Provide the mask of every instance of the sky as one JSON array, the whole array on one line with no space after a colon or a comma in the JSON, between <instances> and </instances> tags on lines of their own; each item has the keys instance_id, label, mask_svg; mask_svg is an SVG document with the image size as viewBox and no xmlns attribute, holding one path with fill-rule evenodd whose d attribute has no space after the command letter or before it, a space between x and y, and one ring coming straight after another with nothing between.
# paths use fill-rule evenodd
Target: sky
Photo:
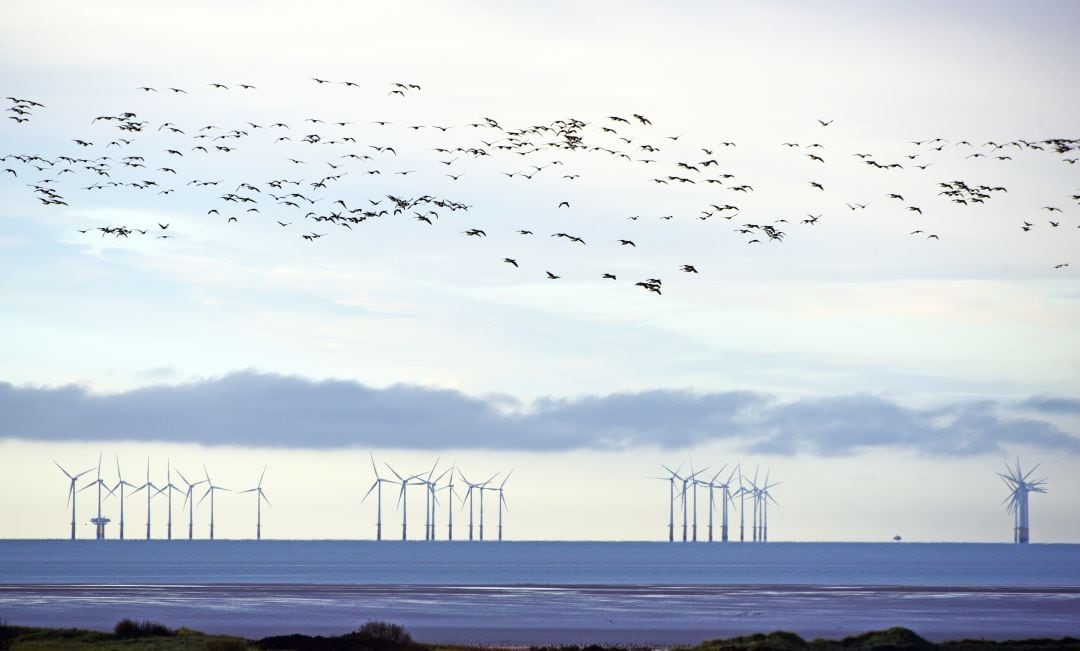
<instances>
[{"instance_id":1,"label":"sky","mask_svg":"<svg viewBox=\"0 0 1080 651\"><path fill-rule=\"evenodd\" d=\"M1050 492L1032 496L1032 541L1080 543L1080 256L1080 115L1075 73L1080 6L1069 2L586 3L116 2L8 2L0 34L1 155L0 201L0 538L60 538L70 534L64 474L98 467L109 486L119 479L166 483L166 466L238 490L253 488L266 467L265 537L372 539L377 515L372 457L383 477L456 470L457 481L506 480L505 538L659 540L668 534L668 468L709 478L777 482L769 523L771 540L1011 541L1004 463L1036 465ZM216 499L218 536L254 536L253 496L225 492ZM78 537L92 537L93 488L77 494ZM125 498L128 531L146 526L144 491ZM162 495L151 500L152 536L162 537L169 506ZM395 493L383 496L384 530L402 517ZM206 501L195 508L195 536L206 537L209 514ZM423 508L408 510L409 538L422 537ZM456 528L469 517L459 495L452 500ZM116 495L102 506L117 521ZM702 487L697 517L709 519Z\"/></svg>"}]
</instances>

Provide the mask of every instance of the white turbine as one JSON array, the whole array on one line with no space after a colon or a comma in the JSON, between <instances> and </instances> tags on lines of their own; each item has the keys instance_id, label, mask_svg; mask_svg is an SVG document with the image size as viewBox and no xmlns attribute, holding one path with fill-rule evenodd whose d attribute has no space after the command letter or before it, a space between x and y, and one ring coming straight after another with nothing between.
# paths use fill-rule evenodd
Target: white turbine
<instances>
[{"instance_id":1,"label":"white turbine","mask_svg":"<svg viewBox=\"0 0 1080 651\"><path fill-rule=\"evenodd\" d=\"M454 487L453 478L456 468L452 466L449 470L449 475L448 484L436 490L446 490L448 502L447 508L448 520L448 541L453 541L453 509Z\"/></svg>"},{"instance_id":2,"label":"white turbine","mask_svg":"<svg viewBox=\"0 0 1080 651\"><path fill-rule=\"evenodd\" d=\"M1041 464L1037 464L1026 473L1023 472L1018 458L1014 469L1005 464L1007 474L997 473L1010 489L1010 495L1003 501L1008 504L1008 509L1014 516L1014 543L1025 544L1029 543L1029 514L1028 497L1029 493L1046 493L1046 478L1029 481L1030 477Z\"/></svg>"},{"instance_id":3,"label":"white turbine","mask_svg":"<svg viewBox=\"0 0 1080 651\"><path fill-rule=\"evenodd\" d=\"M145 489L147 493L146 536L147 541L151 539L151 498L156 495L166 490L158 487L151 482L150 477L150 462L148 457L147 465L146 480L144 484L136 488L132 493L133 494ZM152 491L157 491L156 493Z\"/></svg>"},{"instance_id":4,"label":"white turbine","mask_svg":"<svg viewBox=\"0 0 1080 651\"><path fill-rule=\"evenodd\" d=\"M193 490L195 486L205 483L205 479L193 483L187 480L178 468L178 474L187 486L185 493L184 505L188 506L189 513L188 534L188 539L193 540L193 511L195 504Z\"/></svg>"},{"instance_id":5,"label":"white turbine","mask_svg":"<svg viewBox=\"0 0 1080 651\"><path fill-rule=\"evenodd\" d=\"M407 541L407 489L409 482L418 477L418 475L412 475L406 478L402 476L388 464L386 464L391 471L399 480L401 487L398 500L398 504L402 506L403 515L402 520L402 540Z\"/></svg>"},{"instance_id":6,"label":"white turbine","mask_svg":"<svg viewBox=\"0 0 1080 651\"><path fill-rule=\"evenodd\" d=\"M665 465L661 464L664 469L672 475L668 478L656 478L669 482L669 542L674 542L674 511L675 485L676 479L681 481L682 477L678 474L681 469L681 464L677 470L672 470Z\"/></svg>"},{"instance_id":7,"label":"white turbine","mask_svg":"<svg viewBox=\"0 0 1080 651\"><path fill-rule=\"evenodd\" d=\"M361 501L362 504L371 493L377 489L377 511L376 534L376 540L381 542L382 538L381 504L382 504L381 491L381 486L383 483L396 484L393 480L382 478L379 474L373 455L369 453L373 469L376 479Z\"/></svg>"},{"instance_id":8,"label":"white turbine","mask_svg":"<svg viewBox=\"0 0 1080 651\"><path fill-rule=\"evenodd\" d=\"M172 502L172 495L174 491L185 492L171 482L171 460L167 460L167 482L165 486L159 489L159 493L163 491L167 491L167 539L172 541L172 517L173 513Z\"/></svg>"},{"instance_id":9,"label":"white turbine","mask_svg":"<svg viewBox=\"0 0 1080 651\"><path fill-rule=\"evenodd\" d=\"M504 488L506 483L513 471L513 469L507 473L497 490L499 496L498 509L498 541L503 541L503 509L509 510L505 499L504 492Z\"/></svg>"},{"instance_id":10,"label":"white turbine","mask_svg":"<svg viewBox=\"0 0 1080 651\"><path fill-rule=\"evenodd\" d=\"M72 510L71 529L70 536L72 541L76 539L76 510L75 505L76 485L77 479L95 469L92 467L77 474L73 475L69 473L54 460L54 464L69 478L70 482L66 505L70 504Z\"/></svg>"},{"instance_id":11,"label":"white turbine","mask_svg":"<svg viewBox=\"0 0 1080 651\"><path fill-rule=\"evenodd\" d=\"M204 463L204 473L206 477L206 481L208 488L199 502L201 504L209 495L210 499L209 539L214 541L215 535L215 495L216 491L221 490L229 491L229 489L219 486L214 485Z\"/></svg>"},{"instance_id":12,"label":"white turbine","mask_svg":"<svg viewBox=\"0 0 1080 651\"><path fill-rule=\"evenodd\" d=\"M120 502L119 537L120 541L125 539L125 487L134 489L136 486L124 480L122 476L119 461L117 455L116 460L118 478L118 482L111 491L119 490Z\"/></svg>"},{"instance_id":13,"label":"white turbine","mask_svg":"<svg viewBox=\"0 0 1080 651\"><path fill-rule=\"evenodd\" d=\"M101 462L102 454L99 453L99 461L97 467L97 471L96 480L83 487L80 491L97 486L97 517L90 520L95 526L96 532L95 538L99 540L105 539L105 526L110 520L102 516L102 487L111 493L101 476Z\"/></svg>"},{"instance_id":14,"label":"white turbine","mask_svg":"<svg viewBox=\"0 0 1080 651\"><path fill-rule=\"evenodd\" d=\"M262 488L262 482L267 468L265 465L256 488L238 491L244 493L256 492L257 512L256 540L261 540L261 504L264 500L268 505L272 507Z\"/></svg>"}]
</instances>

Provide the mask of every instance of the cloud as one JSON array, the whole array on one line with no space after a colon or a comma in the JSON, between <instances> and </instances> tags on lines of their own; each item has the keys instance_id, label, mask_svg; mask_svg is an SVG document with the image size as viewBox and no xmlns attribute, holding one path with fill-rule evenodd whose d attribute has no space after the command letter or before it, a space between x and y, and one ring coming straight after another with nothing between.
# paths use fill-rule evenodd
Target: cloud
<instances>
[{"instance_id":1,"label":"cloud","mask_svg":"<svg viewBox=\"0 0 1080 651\"><path fill-rule=\"evenodd\" d=\"M1022 444L1072 454L1080 453L1080 439L1047 420L1010 415L1008 405L987 401L954 403L931 409L912 409L878 396L862 394L809 398L785 402L767 394L745 391L713 392L658 390L572 398L544 398L526 406L506 396L474 397L452 390L409 385L374 388L352 381L308 379L246 371L180 385L156 385L115 394L95 394L79 386L37 387L0 383L0 438L57 441L84 440L136 440L327 449L348 447L560 451L580 449L613 450L647 447L686 449L709 442L727 441L739 449L758 453L840 456L875 448L908 449L931 455L960 456L1001 452L1007 446ZM1019 404L1051 411L1080 402L1069 398L1034 398Z\"/></svg>"}]
</instances>

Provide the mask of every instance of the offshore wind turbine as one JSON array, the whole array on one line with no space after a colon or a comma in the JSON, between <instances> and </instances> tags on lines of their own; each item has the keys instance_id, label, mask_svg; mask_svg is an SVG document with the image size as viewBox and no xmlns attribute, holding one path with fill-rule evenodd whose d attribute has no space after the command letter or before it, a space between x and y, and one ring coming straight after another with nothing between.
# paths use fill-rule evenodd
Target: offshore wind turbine
<instances>
[{"instance_id":1,"label":"offshore wind turbine","mask_svg":"<svg viewBox=\"0 0 1080 651\"><path fill-rule=\"evenodd\" d=\"M693 467L691 463L691 469L690 482L692 487L693 497L692 541L697 543L698 519L697 494L697 486L702 483L701 480L696 479L696 476L708 469L707 467L693 473Z\"/></svg>"},{"instance_id":2,"label":"offshore wind turbine","mask_svg":"<svg viewBox=\"0 0 1080 651\"><path fill-rule=\"evenodd\" d=\"M210 499L209 539L214 541L215 512L214 505L214 501L216 491L221 490L229 491L229 489L220 486L214 485L204 463L204 473L206 477L206 481L208 488L206 492L200 500L200 504L209 495Z\"/></svg>"},{"instance_id":3,"label":"offshore wind turbine","mask_svg":"<svg viewBox=\"0 0 1080 651\"><path fill-rule=\"evenodd\" d=\"M431 474L425 483L430 495L430 535L429 540L434 541L436 538L436 506L438 502L436 494L438 482L450 472L452 475L453 468L446 469L437 477L433 481L430 479ZM452 514L452 501L448 505L450 514Z\"/></svg>"},{"instance_id":4,"label":"offshore wind turbine","mask_svg":"<svg viewBox=\"0 0 1080 651\"><path fill-rule=\"evenodd\" d=\"M723 486L716 483L716 479L726 466L726 465L716 472L708 482L701 482L703 486L708 487L708 497L709 501L708 512L708 541L713 543L714 537L714 520L715 504L714 489Z\"/></svg>"},{"instance_id":5,"label":"offshore wind turbine","mask_svg":"<svg viewBox=\"0 0 1080 651\"><path fill-rule=\"evenodd\" d=\"M439 462L438 457L427 475L426 480L423 476L418 477L420 485L425 486L425 528L424 537L425 541L429 541L433 539L433 520L434 510L433 501L434 493L431 479Z\"/></svg>"},{"instance_id":6,"label":"offshore wind turbine","mask_svg":"<svg viewBox=\"0 0 1080 651\"><path fill-rule=\"evenodd\" d=\"M193 491L194 487L206 482L203 479L193 483L187 480L178 468L178 474L183 482L187 485L185 496L184 505L188 506L189 513L188 534L188 539L193 540L193 510L195 505Z\"/></svg>"},{"instance_id":7,"label":"offshore wind turbine","mask_svg":"<svg viewBox=\"0 0 1080 651\"><path fill-rule=\"evenodd\" d=\"M1023 472L1018 457L1014 468L1010 468L1008 464L1005 465L1007 474L997 473L1010 490L1009 496L1004 500L1008 505L1008 510L1014 514L1014 543L1023 544L1029 543L1029 516L1028 497L1029 493L1046 493L1046 478L1028 481L1030 477L1041 464L1037 464L1026 473Z\"/></svg>"},{"instance_id":8,"label":"offshore wind turbine","mask_svg":"<svg viewBox=\"0 0 1080 651\"><path fill-rule=\"evenodd\" d=\"M167 539L172 541L172 495L174 491L180 491L181 493L185 492L171 482L171 460L167 460L167 484L158 491L167 491Z\"/></svg>"},{"instance_id":9,"label":"offshore wind turbine","mask_svg":"<svg viewBox=\"0 0 1080 651\"><path fill-rule=\"evenodd\" d=\"M681 470L681 464L677 470L672 470L665 465L661 464L664 469L669 472L671 476L664 481L669 481L669 542L674 542L674 511L675 481L677 479L682 480L682 477L678 474L678 470Z\"/></svg>"},{"instance_id":10,"label":"offshore wind turbine","mask_svg":"<svg viewBox=\"0 0 1080 651\"><path fill-rule=\"evenodd\" d=\"M716 484L717 487L722 488L722 510L721 541L726 543L729 538L729 503L733 499L730 490L731 481L738 469L733 469L727 480L722 483Z\"/></svg>"},{"instance_id":11,"label":"offshore wind turbine","mask_svg":"<svg viewBox=\"0 0 1080 651\"><path fill-rule=\"evenodd\" d=\"M771 488L777 486L780 482L769 483L769 473L767 472L765 479L764 485L760 490L760 498L762 503L761 512L762 523L761 532L761 542L768 542L768 522L767 518L768 506L770 499L775 505L780 506L769 492Z\"/></svg>"},{"instance_id":12,"label":"offshore wind turbine","mask_svg":"<svg viewBox=\"0 0 1080 651\"><path fill-rule=\"evenodd\" d=\"M484 482L479 486L480 490L479 522L479 540L484 541L484 491L489 483L494 480L498 473L497 473L488 480Z\"/></svg>"},{"instance_id":13,"label":"offshore wind turbine","mask_svg":"<svg viewBox=\"0 0 1080 651\"><path fill-rule=\"evenodd\" d=\"M242 493L257 492L256 503L257 501L257 515L256 538L257 540L261 540L261 505L262 501L266 501L267 505L272 507L262 488L262 483L267 468L265 465L256 488L239 491Z\"/></svg>"},{"instance_id":14,"label":"offshore wind turbine","mask_svg":"<svg viewBox=\"0 0 1080 651\"><path fill-rule=\"evenodd\" d=\"M77 479L95 469L92 467L77 474L73 475L69 473L54 460L54 464L69 478L70 482L66 505L70 504L72 510L71 529L70 536L71 540L76 540L76 509L75 505L76 485Z\"/></svg>"},{"instance_id":15,"label":"offshore wind turbine","mask_svg":"<svg viewBox=\"0 0 1080 651\"><path fill-rule=\"evenodd\" d=\"M448 514L448 541L453 541L453 507L454 489L453 476L456 468L453 465L449 470L449 475L448 484L437 490L447 490L448 504L447 512Z\"/></svg>"},{"instance_id":16,"label":"offshore wind turbine","mask_svg":"<svg viewBox=\"0 0 1080 651\"><path fill-rule=\"evenodd\" d=\"M737 494L740 499L740 519L739 538L740 542L745 542L745 538L744 534L745 530L745 496L747 491L743 485L743 475L741 472L741 464L738 464L736 468L739 481L739 487Z\"/></svg>"},{"instance_id":17,"label":"offshore wind turbine","mask_svg":"<svg viewBox=\"0 0 1080 651\"><path fill-rule=\"evenodd\" d=\"M393 480L382 478L379 474L373 455L369 453L373 469L376 479L361 501L362 504L373 491L377 491L377 503L376 541L382 541L382 536L381 505L382 504L381 491L381 487L383 483L396 484Z\"/></svg>"},{"instance_id":18,"label":"offshore wind turbine","mask_svg":"<svg viewBox=\"0 0 1080 651\"><path fill-rule=\"evenodd\" d=\"M504 487L506 483L513 471L513 469L507 473L497 490L499 496L498 509L498 541L503 541L503 510L504 506L508 511L508 506L505 499L504 492Z\"/></svg>"},{"instance_id":19,"label":"offshore wind turbine","mask_svg":"<svg viewBox=\"0 0 1080 651\"><path fill-rule=\"evenodd\" d=\"M96 539L101 540L105 538L105 526L110 520L102 516L102 488L104 487L109 490L105 483L101 478L101 464L102 454L99 453L99 461L97 467L97 479L83 487L80 492L94 486L97 486L97 517L90 520L95 525L96 531Z\"/></svg>"},{"instance_id":20,"label":"offshore wind turbine","mask_svg":"<svg viewBox=\"0 0 1080 651\"><path fill-rule=\"evenodd\" d=\"M146 482L134 490L133 494L145 489L147 493L146 537L146 541L151 539L151 498L157 494L160 494L164 489L158 487L151 482L150 477L150 461L148 457L147 463ZM152 492L156 489L157 493Z\"/></svg>"},{"instance_id":21,"label":"offshore wind turbine","mask_svg":"<svg viewBox=\"0 0 1080 651\"><path fill-rule=\"evenodd\" d=\"M402 541L407 540L407 488L411 480L416 479L419 475L413 475L406 478L402 476L388 464L386 464L393 474L398 477L401 488L399 495L398 502L402 507L403 512L402 523Z\"/></svg>"},{"instance_id":22,"label":"offshore wind turbine","mask_svg":"<svg viewBox=\"0 0 1080 651\"><path fill-rule=\"evenodd\" d=\"M136 488L133 484L124 480L122 476L119 462L117 454L116 460L118 479L116 486L112 490L114 491L119 489L120 493L120 508L119 531L119 539L124 541L125 535L125 495L124 491L125 487Z\"/></svg>"}]
</instances>

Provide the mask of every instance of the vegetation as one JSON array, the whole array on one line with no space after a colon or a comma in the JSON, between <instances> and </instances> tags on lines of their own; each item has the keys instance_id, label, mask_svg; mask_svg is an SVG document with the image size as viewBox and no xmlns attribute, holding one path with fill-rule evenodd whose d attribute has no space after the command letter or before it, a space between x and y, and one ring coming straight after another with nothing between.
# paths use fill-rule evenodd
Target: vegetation
<instances>
[{"instance_id":1,"label":"vegetation","mask_svg":"<svg viewBox=\"0 0 1080 651\"><path fill-rule=\"evenodd\" d=\"M480 651L480 647L433 646L414 642L408 632L400 625L377 621L368 622L353 632L338 636L321 636L293 635L269 637L253 641L231 636L210 635L184 628L173 630L155 622L123 620L116 625L113 633L72 629L34 628L8 625L0 618L0 651L73 649L77 651L253 651L258 649L300 651L444 651L463 650ZM925 650L972 651L986 649L1009 651L1080 650L1080 638L1044 639L998 642L982 640L967 640L933 643L922 638L909 629L897 627L834 640L819 639L808 641L794 633L783 631L707 641L678 651L757 651L761 650L806 651L921 651ZM626 647L589 646L534 647L532 651L612 651Z\"/></svg>"}]
</instances>

